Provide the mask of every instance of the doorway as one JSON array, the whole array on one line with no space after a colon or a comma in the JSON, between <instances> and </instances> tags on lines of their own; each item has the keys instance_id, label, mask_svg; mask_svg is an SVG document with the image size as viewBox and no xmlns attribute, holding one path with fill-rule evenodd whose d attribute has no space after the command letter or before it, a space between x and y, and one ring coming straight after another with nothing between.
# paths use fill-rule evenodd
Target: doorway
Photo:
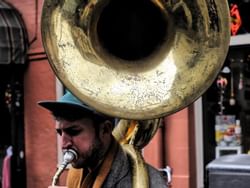
<instances>
[{"instance_id":1,"label":"doorway","mask_svg":"<svg viewBox=\"0 0 250 188\"><path fill-rule=\"evenodd\" d=\"M23 90L23 83L24 65L0 65L0 110L1 114L0 137L0 151L1 183L6 178L2 178L7 174L10 173L10 177L11 187L20 187L25 188L26 186L25 164L24 147L24 129ZM10 166L6 165L8 156L9 158ZM2 170L4 165L4 171Z\"/></svg>"},{"instance_id":2,"label":"doorway","mask_svg":"<svg viewBox=\"0 0 250 188\"><path fill-rule=\"evenodd\" d=\"M250 45L244 45L242 46L230 46L228 54L225 62L217 78L212 85L202 97L203 125L203 138L204 170L205 178L204 176L205 188L208 183L206 175L206 165L217 157L218 157L218 148L224 148L225 153L219 153L223 155L238 153L235 149L236 147L241 149L239 153L250 153L250 80ZM239 123L240 131L235 131ZM219 130L221 134L217 134ZM217 129L220 125L220 130ZM223 132L221 131L223 127Z\"/></svg>"}]
</instances>

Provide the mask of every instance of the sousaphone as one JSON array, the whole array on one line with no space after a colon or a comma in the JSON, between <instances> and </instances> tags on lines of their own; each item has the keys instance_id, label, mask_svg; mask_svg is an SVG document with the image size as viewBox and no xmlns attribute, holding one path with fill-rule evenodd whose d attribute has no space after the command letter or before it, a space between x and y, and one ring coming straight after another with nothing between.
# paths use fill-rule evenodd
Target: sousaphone
<instances>
[{"instance_id":1,"label":"sousaphone","mask_svg":"<svg viewBox=\"0 0 250 188\"><path fill-rule=\"evenodd\" d=\"M42 34L44 47L51 66L57 76L66 87L81 100L99 111L109 115L123 119L138 120L145 120L156 119L173 113L182 109L193 102L207 90L214 80L224 62L228 49L230 37L228 4L226 0L121 0L44 0L42 19Z\"/></svg>"}]
</instances>

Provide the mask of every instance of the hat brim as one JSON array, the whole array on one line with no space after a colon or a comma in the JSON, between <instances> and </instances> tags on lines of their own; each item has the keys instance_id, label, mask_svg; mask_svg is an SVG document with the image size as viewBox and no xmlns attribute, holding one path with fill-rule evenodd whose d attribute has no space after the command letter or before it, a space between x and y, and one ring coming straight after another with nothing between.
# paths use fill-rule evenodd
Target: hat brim
<instances>
[{"instance_id":1,"label":"hat brim","mask_svg":"<svg viewBox=\"0 0 250 188\"><path fill-rule=\"evenodd\" d=\"M72 113L77 111L81 111L83 113L87 115L94 114L95 114L93 110L94 109L89 108L88 106L71 103L54 101L40 101L42 102L38 102L38 106L39 105L44 108L52 112L52 114L57 114L63 112L67 112Z\"/></svg>"}]
</instances>

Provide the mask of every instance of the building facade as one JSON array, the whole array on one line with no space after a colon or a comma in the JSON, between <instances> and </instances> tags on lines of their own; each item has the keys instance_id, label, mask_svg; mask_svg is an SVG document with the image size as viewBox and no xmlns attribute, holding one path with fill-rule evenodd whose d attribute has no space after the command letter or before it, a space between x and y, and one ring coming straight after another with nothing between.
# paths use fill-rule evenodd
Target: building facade
<instances>
[{"instance_id":1,"label":"building facade","mask_svg":"<svg viewBox=\"0 0 250 188\"><path fill-rule=\"evenodd\" d=\"M25 163L23 174L25 178L25 182L18 180L12 183L19 187L20 183L28 188L43 188L49 186L58 164L58 159L57 136L54 128L55 122L48 112L40 108L36 102L46 99L56 99L58 95L58 87L56 78L49 64L43 47L40 28L40 24L43 1L41 0L26 1L22 0L8 0L8 2L16 8L22 16L27 30L29 47L27 54L27 61L22 71L21 77L23 85L23 130L23 142L24 146L22 150L24 153L23 159ZM196 188L196 164L195 143L194 112L193 105L175 114L164 118L164 125L160 128L151 142L145 148L143 152L146 161L158 168L163 168L168 165L173 169L172 180L172 186L176 188ZM59 181L61 185L65 185L65 177L67 172L66 171ZM17 158L21 157L19 149L15 154Z\"/></svg>"}]
</instances>

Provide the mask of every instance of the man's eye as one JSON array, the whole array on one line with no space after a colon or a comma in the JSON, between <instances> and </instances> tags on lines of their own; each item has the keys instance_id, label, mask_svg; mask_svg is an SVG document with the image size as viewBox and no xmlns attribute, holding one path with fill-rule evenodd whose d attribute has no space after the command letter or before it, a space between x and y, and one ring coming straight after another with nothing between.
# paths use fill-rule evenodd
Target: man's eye
<instances>
[{"instance_id":1,"label":"man's eye","mask_svg":"<svg viewBox=\"0 0 250 188\"><path fill-rule=\"evenodd\" d=\"M81 130L67 129L69 130L64 130L64 132L70 136L76 136L81 133Z\"/></svg>"},{"instance_id":2,"label":"man's eye","mask_svg":"<svg viewBox=\"0 0 250 188\"><path fill-rule=\"evenodd\" d=\"M57 134L61 136L62 136L62 130L60 129L56 129Z\"/></svg>"}]
</instances>

